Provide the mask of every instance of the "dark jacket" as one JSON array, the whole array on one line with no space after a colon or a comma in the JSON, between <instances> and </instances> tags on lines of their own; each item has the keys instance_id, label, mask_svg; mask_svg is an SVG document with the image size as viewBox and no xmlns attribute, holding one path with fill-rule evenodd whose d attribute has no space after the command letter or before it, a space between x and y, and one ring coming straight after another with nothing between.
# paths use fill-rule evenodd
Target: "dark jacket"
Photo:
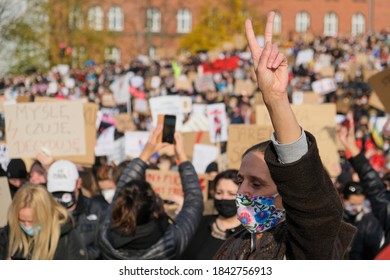
<instances>
[{"instance_id":1,"label":"dark jacket","mask_svg":"<svg viewBox=\"0 0 390 280\"><path fill-rule=\"evenodd\" d=\"M325 171L322 164L315 139L310 133L306 132L308 144L308 152L298 161L287 164L281 164L278 160L277 153L271 143L266 150L265 158L271 174L281 196L286 213L286 221L269 230L257 235L244 230L229 238L216 254L215 259L326 259L342 259L356 229L342 220L343 209L338 194L329 177ZM255 243L255 249L251 250L251 242Z\"/></svg>"},{"instance_id":2,"label":"dark jacket","mask_svg":"<svg viewBox=\"0 0 390 280\"><path fill-rule=\"evenodd\" d=\"M364 213L366 212L360 212L357 216L353 218L348 215L344 213L344 220L349 223L353 225L357 228L357 232L355 235L351 244L351 250L350 248L348 259L355 260L371 260L375 258L379 251L381 242L383 237L383 231L381 226L379 222L372 212Z\"/></svg>"},{"instance_id":3,"label":"dark jacket","mask_svg":"<svg viewBox=\"0 0 390 280\"><path fill-rule=\"evenodd\" d=\"M106 216L99 235L99 244L104 259L174 259L180 256L187 246L189 241L195 233L201 219L203 210L203 202L201 190L199 183L198 177L193 166L190 162L182 162L179 167L179 171L183 187L184 195L184 203L180 212L172 223L168 225L161 238L154 244L146 249L135 249L115 248L109 239L108 233L113 231L111 225L110 208ZM112 205L114 204L119 192L124 185L132 180L138 179L145 180L145 172L148 165L138 158L133 160L127 165L118 182L115 196Z\"/></svg>"},{"instance_id":4,"label":"dark jacket","mask_svg":"<svg viewBox=\"0 0 390 280\"><path fill-rule=\"evenodd\" d=\"M386 187L384 183L379 176L379 174L374 170L369 162L362 152L356 156L349 159L354 169L359 176L361 184L371 204L373 214L377 217L385 233L385 242L383 247L390 243L390 202L387 197L386 191Z\"/></svg>"},{"instance_id":5,"label":"dark jacket","mask_svg":"<svg viewBox=\"0 0 390 280\"><path fill-rule=\"evenodd\" d=\"M57 247L53 259L56 260L87 260L87 253L86 248L83 243L79 234L75 229L73 224L70 218L66 223L61 226L61 232ZM9 226L0 229L0 259L6 260L8 253L9 231ZM25 259L22 255L18 253L11 257L13 259Z\"/></svg>"},{"instance_id":6,"label":"dark jacket","mask_svg":"<svg viewBox=\"0 0 390 280\"><path fill-rule=\"evenodd\" d=\"M76 226L76 229L79 233L87 249L88 257L89 260L101 259L100 249L99 248L97 242L99 227L103 219L103 210L100 204L93 200L84 196L80 192L80 196L77 202L77 205L72 215L74 218Z\"/></svg>"}]
</instances>

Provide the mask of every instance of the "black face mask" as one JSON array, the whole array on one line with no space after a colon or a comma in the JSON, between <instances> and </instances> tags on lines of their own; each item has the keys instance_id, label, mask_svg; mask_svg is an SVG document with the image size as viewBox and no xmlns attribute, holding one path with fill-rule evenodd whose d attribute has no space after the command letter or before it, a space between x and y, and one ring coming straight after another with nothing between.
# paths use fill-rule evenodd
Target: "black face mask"
<instances>
[{"instance_id":1,"label":"black face mask","mask_svg":"<svg viewBox=\"0 0 390 280\"><path fill-rule=\"evenodd\" d=\"M220 200L214 199L214 205L217 211L222 217L227 218L231 217L236 215L237 211L236 204L236 200Z\"/></svg>"},{"instance_id":2,"label":"black face mask","mask_svg":"<svg viewBox=\"0 0 390 280\"><path fill-rule=\"evenodd\" d=\"M75 192L53 192L52 194L53 196L56 200L58 202L66 208L68 209L70 208L76 203Z\"/></svg>"}]
</instances>

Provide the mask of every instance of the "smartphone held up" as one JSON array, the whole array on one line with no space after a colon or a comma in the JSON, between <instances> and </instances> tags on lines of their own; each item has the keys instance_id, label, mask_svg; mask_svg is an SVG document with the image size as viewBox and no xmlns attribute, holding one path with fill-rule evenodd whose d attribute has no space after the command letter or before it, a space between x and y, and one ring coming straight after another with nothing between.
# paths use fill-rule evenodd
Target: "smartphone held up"
<instances>
[{"instance_id":1,"label":"smartphone held up","mask_svg":"<svg viewBox=\"0 0 390 280\"><path fill-rule=\"evenodd\" d=\"M162 114L158 115L158 124L163 126L163 130L159 140L159 142L161 142L173 144L174 142L174 137L176 122L176 116L174 115L160 115Z\"/></svg>"}]
</instances>

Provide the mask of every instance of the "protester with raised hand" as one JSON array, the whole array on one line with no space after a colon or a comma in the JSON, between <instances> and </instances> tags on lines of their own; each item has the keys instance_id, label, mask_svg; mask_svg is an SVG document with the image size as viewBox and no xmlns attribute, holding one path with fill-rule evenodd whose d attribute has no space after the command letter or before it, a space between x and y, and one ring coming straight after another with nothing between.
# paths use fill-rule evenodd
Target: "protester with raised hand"
<instances>
[{"instance_id":1,"label":"protester with raised hand","mask_svg":"<svg viewBox=\"0 0 390 280\"><path fill-rule=\"evenodd\" d=\"M383 229L385 234L385 238L383 248L387 248L387 253L386 258L390 258L390 201L387 195L387 189L386 185L372 166L369 161L365 156L363 151L356 145L355 127L352 115L347 115L349 127L344 126L338 131L338 135L345 148L346 148L352 156L348 159L354 169L359 176L360 180L360 184L363 188L367 198L370 202L373 214L375 215Z\"/></svg>"},{"instance_id":2,"label":"protester with raised hand","mask_svg":"<svg viewBox=\"0 0 390 280\"><path fill-rule=\"evenodd\" d=\"M194 234L201 219L203 210L203 198L197 174L192 164L188 161L185 153L181 134L175 132L175 150L176 158L180 162L179 169L184 195L184 202L181 210L173 221L170 220L164 210L162 201L145 179L145 172L148 166L147 162L151 156L164 147L168 145L167 143L158 143L158 139L162 132L161 125L151 131L149 140L139 158L132 160L125 168L117 184L116 192L105 219L99 239L99 244L104 258L109 259L171 259L178 258L183 252Z\"/></svg>"},{"instance_id":3,"label":"protester with raised hand","mask_svg":"<svg viewBox=\"0 0 390 280\"><path fill-rule=\"evenodd\" d=\"M269 12L265 32L265 47L261 48L256 39L250 19L245 22L246 34L251 52L258 83L274 129L274 133L270 142L263 142L252 147L244 153L238 176L239 189L236 197L237 215L245 229L228 239L216 254L214 259L342 259L356 229L342 221L342 206L337 192L322 165L315 138L300 127L290 106L287 94L288 76L288 66L286 57L279 51L277 45L272 43L273 24L275 13Z\"/></svg>"}]
</instances>

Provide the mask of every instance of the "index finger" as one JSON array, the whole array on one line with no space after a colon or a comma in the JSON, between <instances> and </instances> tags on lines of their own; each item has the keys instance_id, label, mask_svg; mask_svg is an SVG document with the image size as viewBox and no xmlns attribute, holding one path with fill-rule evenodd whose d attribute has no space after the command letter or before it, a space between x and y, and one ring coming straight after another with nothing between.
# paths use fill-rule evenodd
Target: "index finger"
<instances>
[{"instance_id":1,"label":"index finger","mask_svg":"<svg viewBox=\"0 0 390 280\"><path fill-rule=\"evenodd\" d=\"M270 11L268 15L267 20L265 31L265 43L264 41L265 45L267 42L272 43L273 27L274 23L274 19L275 13L274 11Z\"/></svg>"}]
</instances>

